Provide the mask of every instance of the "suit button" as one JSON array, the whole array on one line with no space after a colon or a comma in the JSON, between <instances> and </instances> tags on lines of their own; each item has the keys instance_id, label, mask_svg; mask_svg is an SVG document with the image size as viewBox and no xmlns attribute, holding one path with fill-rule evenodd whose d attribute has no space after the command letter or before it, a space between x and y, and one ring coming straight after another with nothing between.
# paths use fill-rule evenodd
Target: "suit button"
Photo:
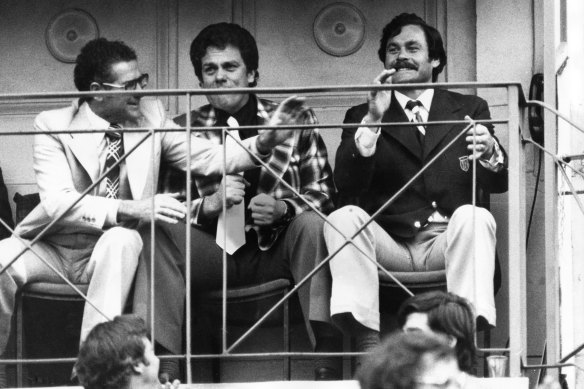
<instances>
[{"instance_id":1,"label":"suit button","mask_svg":"<svg viewBox=\"0 0 584 389\"><path fill-rule=\"evenodd\" d=\"M414 224L414 227L419 229L421 227L421 223L418 221L417 220Z\"/></svg>"},{"instance_id":2,"label":"suit button","mask_svg":"<svg viewBox=\"0 0 584 389\"><path fill-rule=\"evenodd\" d=\"M435 210L437 208L437 204L434 200L432 203L432 206Z\"/></svg>"}]
</instances>

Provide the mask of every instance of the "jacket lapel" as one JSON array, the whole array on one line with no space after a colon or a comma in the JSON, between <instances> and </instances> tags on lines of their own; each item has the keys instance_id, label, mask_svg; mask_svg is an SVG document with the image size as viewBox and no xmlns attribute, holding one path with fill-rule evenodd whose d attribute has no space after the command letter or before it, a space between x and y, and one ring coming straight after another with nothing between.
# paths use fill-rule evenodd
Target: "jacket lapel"
<instances>
[{"instance_id":1,"label":"jacket lapel","mask_svg":"<svg viewBox=\"0 0 584 389\"><path fill-rule=\"evenodd\" d=\"M452 114L461 108L451 97L448 93L440 89L435 89L428 120L429 122L434 121L439 121L452 120L456 117ZM427 129L424 141L424 158L431 154L434 149L454 130L461 127L458 125L448 124L446 125L442 125L428 126Z\"/></svg>"},{"instance_id":2,"label":"jacket lapel","mask_svg":"<svg viewBox=\"0 0 584 389\"><path fill-rule=\"evenodd\" d=\"M62 134L61 136L65 141L78 161L88 174L92 181L95 182L99 175L99 164L98 147L104 133L72 133L70 134ZM87 107L82 105L74 117L67 130L89 130L106 129L109 125L104 121L92 121L87 114Z\"/></svg>"},{"instance_id":3,"label":"jacket lapel","mask_svg":"<svg viewBox=\"0 0 584 389\"><path fill-rule=\"evenodd\" d=\"M413 126L398 126L396 127L383 127L381 131L385 134L390 136L395 139L411 152L416 158L421 158L422 152L421 146L416 135L415 131L419 131ZM382 119L383 123L406 122L410 121L392 92L392 96L389 109L385 113Z\"/></svg>"}]
</instances>

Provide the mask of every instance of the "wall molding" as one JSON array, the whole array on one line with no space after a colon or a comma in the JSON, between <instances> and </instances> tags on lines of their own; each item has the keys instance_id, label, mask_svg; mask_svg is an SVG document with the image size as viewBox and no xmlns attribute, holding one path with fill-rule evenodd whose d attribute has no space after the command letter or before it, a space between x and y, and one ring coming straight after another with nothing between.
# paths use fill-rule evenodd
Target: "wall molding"
<instances>
[{"instance_id":1,"label":"wall molding","mask_svg":"<svg viewBox=\"0 0 584 389\"><path fill-rule=\"evenodd\" d=\"M24 100L6 101L0 101L0 116L35 116L42 111L66 107L72 104L73 99L53 99L49 100L45 99L22 99Z\"/></svg>"}]
</instances>

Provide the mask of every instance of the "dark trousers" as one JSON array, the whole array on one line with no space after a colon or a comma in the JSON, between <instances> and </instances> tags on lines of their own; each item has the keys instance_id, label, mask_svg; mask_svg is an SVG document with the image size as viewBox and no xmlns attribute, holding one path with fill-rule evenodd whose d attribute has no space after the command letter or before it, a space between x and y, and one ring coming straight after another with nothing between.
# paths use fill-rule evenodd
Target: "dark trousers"
<instances>
[{"instance_id":1,"label":"dark trousers","mask_svg":"<svg viewBox=\"0 0 584 389\"><path fill-rule=\"evenodd\" d=\"M323 220L313 212L304 212L293 220L271 248L266 251L259 250L256 242L248 242L231 256L227 255L227 277L229 286L249 285L286 277L297 283L305 277L326 255L326 249L322 238ZM182 348L182 329L185 313L185 256L186 246L185 233L186 226L181 223L174 225L157 226L155 231L154 266L154 340L173 353L180 353ZM215 235L193 227L191 231L191 287L194 292L221 288L223 273L222 251L215 242ZM151 249L151 239L150 228L146 228L141 234L144 244L137 271L135 284L134 311L152 328L150 321ZM318 290L318 282L312 283L308 281L298 291L300 303L311 339L315 341L309 324L310 312L320 312L328 307L317 306L328 303L319 299L318 303L311 301L311 295L324 295L323 291Z\"/></svg>"}]
</instances>

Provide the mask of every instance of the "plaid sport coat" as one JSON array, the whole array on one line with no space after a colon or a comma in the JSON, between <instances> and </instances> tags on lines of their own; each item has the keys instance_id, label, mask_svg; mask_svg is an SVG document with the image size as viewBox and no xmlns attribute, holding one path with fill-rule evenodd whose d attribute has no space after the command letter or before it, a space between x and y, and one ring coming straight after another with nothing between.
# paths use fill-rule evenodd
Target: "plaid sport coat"
<instances>
[{"instance_id":1,"label":"plaid sport coat","mask_svg":"<svg viewBox=\"0 0 584 389\"><path fill-rule=\"evenodd\" d=\"M294 136L274 148L266 161L267 166L276 173L275 177L263 166L260 171L257 193L265 193L276 199L285 201L294 208L296 216L310 209L307 202L326 215L334 209L333 200L335 192L332 171L328 161L326 146L317 129L302 129L294 132ZM222 176L193 176L192 197L200 196L192 201L192 223L198 225L198 218L204 196L217 192ZM257 232L259 249L268 250L286 227L286 225L277 225L266 227L246 225L246 230L252 228ZM191 127L210 127L216 125L216 116L214 108L209 104L191 112ZM185 190L185 173L161 174L161 192L180 192ZM267 125L271 116L279 105L274 102L257 98L259 125ZM194 136L204 137L218 144L222 143L221 130L193 131ZM316 124L317 120L313 110L308 110L299 120L297 124ZM186 126L186 114L175 118L176 123L182 126ZM286 182L300 194L300 197L282 184L280 180Z\"/></svg>"}]
</instances>

